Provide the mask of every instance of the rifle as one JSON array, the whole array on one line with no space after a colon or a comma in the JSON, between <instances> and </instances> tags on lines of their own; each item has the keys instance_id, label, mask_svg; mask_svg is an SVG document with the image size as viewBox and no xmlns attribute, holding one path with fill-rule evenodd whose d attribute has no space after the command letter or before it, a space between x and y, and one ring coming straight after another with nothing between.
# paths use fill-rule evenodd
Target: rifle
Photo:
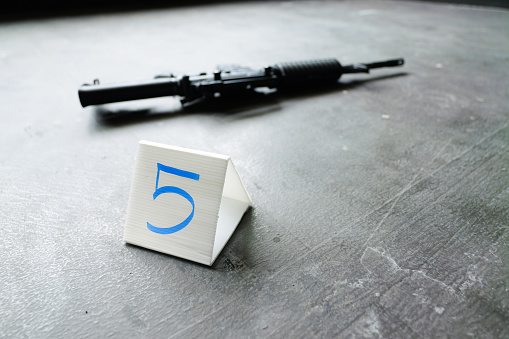
<instances>
[{"instance_id":1,"label":"rifle","mask_svg":"<svg viewBox=\"0 0 509 339\"><path fill-rule=\"evenodd\" d=\"M205 100L265 88L281 90L329 85L336 83L343 74L360 73L369 73L370 69L401 66L405 63L401 58L387 61L343 66L335 59L328 59L298 62L280 63L257 70L236 65L219 66L212 74L202 73L191 76L187 75L177 76L170 74L157 76L151 80L131 83L102 85L97 78L92 84L83 84L78 91L80 102L83 107L125 101L168 96L179 96L184 107L192 105Z\"/></svg>"}]
</instances>

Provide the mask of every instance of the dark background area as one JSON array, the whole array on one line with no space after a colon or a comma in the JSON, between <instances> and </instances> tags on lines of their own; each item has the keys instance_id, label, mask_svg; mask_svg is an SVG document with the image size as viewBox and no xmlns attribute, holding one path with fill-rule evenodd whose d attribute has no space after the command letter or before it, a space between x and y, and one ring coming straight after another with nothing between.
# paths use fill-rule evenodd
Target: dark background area
<instances>
[{"instance_id":1,"label":"dark background area","mask_svg":"<svg viewBox=\"0 0 509 339\"><path fill-rule=\"evenodd\" d=\"M446 1L440 0L425 0L429 2L443 3L464 4L480 6L489 7L494 7L509 8L509 1L505 0L489 0L485 1L479 0L450 0Z\"/></svg>"},{"instance_id":2,"label":"dark background area","mask_svg":"<svg viewBox=\"0 0 509 339\"><path fill-rule=\"evenodd\" d=\"M145 9L164 8L205 5L212 3L232 3L240 1L215 0L217 1L195 0L184 1L178 0L169 0L165 1L157 0L135 1L129 0L125 1L113 0L102 1L100 0L91 0L87 1L68 1L65 5L60 1L49 1L28 3L21 1L10 4L10 9L0 12L0 21L7 21L28 19L35 18L66 16L85 15L97 13L141 10ZM490 7L509 8L509 1L505 0L489 0L485 1L479 0L427 0L423 2L429 2L459 4L463 4Z\"/></svg>"}]
</instances>

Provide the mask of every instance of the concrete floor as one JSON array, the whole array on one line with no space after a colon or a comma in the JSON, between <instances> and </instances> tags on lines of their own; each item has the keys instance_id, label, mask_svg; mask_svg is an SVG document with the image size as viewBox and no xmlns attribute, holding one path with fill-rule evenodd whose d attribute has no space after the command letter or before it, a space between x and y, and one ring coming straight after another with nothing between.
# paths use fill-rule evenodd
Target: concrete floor
<instances>
[{"instance_id":1,"label":"concrete floor","mask_svg":"<svg viewBox=\"0 0 509 339\"><path fill-rule=\"evenodd\" d=\"M0 250L0 337L96 338L109 336L163 338L218 337L346 337L501 338L509 336L509 80L509 11L500 9L397 1L342 1L227 4L6 23L0 26L1 121L0 147ZM121 242L137 143L141 139L230 155L255 203L212 268ZM380 70L369 75L346 75L338 87L306 94L273 96L260 102L218 109L203 107L184 112L174 97L115 105L99 110L79 107L77 87L98 77L103 83L150 78L159 72L194 73L213 70L217 63L241 63L255 68L278 62L321 58L336 57L344 64L405 57L405 68ZM134 110L134 117L106 122L101 119L105 111Z\"/></svg>"}]
</instances>

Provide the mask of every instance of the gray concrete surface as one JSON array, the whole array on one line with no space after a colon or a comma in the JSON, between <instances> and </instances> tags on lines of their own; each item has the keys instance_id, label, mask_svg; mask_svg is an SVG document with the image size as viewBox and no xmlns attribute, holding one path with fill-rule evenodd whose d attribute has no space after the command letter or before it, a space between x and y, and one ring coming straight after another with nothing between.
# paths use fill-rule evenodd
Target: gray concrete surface
<instances>
[{"instance_id":1,"label":"gray concrete surface","mask_svg":"<svg viewBox=\"0 0 509 339\"><path fill-rule=\"evenodd\" d=\"M344 1L338 2L244 3L5 23L0 26L0 115L2 130L0 137L0 251L0 337L60 338L141 337L153 338L230 337L262 337L507 338L509 334L509 80L509 11L474 7L394 1ZM121 242L137 142L141 139L231 155L255 203L212 268ZM121 105L126 110L151 108L150 115L106 124L93 108L81 109L77 96L78 86L97 77L106 82L144 79L161 72L190 73L213 70L218 63L240 63L254 67L284 61L336 57L344 63L376 61L400 56L406 59L405 67L343 78L338 88L309 94L277 96L257 105L247 105L217 111L205 108L183 113L175 97Z\"/></svg>"}]
</instances>

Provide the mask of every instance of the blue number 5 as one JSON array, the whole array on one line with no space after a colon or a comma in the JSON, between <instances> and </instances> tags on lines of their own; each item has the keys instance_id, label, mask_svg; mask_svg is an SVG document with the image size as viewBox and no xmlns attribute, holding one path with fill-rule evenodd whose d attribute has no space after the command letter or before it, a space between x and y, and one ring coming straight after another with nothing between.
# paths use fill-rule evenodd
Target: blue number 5
<instances>
[{"instance_id":1,"label":"blue number 5","mask_svg":"<svg viewBox=\"0 0 509 339\"><path fill-rule=\"evenodd\" d=\"M194 173L167 166L157 163L157 169L158 167L156 182L156 189L153 195L154 201L159 195L167 193L172 193L179 194L190 202L192 206L192 211L188 217L182 222L174 226L165 228L159 227L154 226L147 222L148 229L156 233L161 234L171 234L181 230L188 225L194 216L195 205L193 199L189 193L182 189L174 186L166 186L158 187L159 181L159 176L161 171L178 176L187 178L198 181L199 179L199 174Z\"/></svg>"}]
</instances>

